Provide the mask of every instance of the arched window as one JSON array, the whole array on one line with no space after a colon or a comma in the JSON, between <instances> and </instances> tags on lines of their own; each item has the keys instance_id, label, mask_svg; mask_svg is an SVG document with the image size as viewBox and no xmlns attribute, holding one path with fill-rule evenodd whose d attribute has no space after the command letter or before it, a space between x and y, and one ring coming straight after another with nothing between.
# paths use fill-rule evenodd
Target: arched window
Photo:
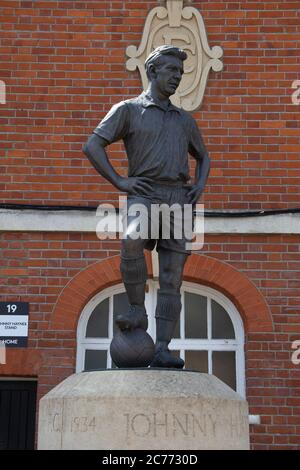
<instances>
[{"instance_id":1,"label":"arched window","mask_svg":"<svg viewBox=\"0 0 300 470\"><path fill-rule=\"evenodd\" d=\"M245 395L244 371L244 333L242 320L236 308L229 299L219 292L213 289L195 284L183 282L182 291L182 309L173 339L170 344L170 349L185 360L185 368L207 373L214 374L243 396ZM77 372L85 370L91 370L114 367L109 352L109 347L115 328L115 317L128 308L128 300L122 284L103 291L90 300L83 310L78 324L77 343ZM149 280L146 296L146 307L149 318L149 325L148 332L155 341L155 321L154 317L158 285L156 281Z\"/></svg>"}]
</instances>

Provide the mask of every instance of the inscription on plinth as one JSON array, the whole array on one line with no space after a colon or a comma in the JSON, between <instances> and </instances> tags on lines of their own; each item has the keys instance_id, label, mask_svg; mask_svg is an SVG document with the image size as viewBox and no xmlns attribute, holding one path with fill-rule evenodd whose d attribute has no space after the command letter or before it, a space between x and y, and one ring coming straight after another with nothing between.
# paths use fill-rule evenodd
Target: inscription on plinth
<instances>
[{"instance_id":1,"label":"inscription on plinth","mask_svg":"<svg viewBox=\"0 0 300 470\"><path fill-rule=\"evenodd\" d=\"M174 437L184 437L201 438L209 436L216 437L218 429L217 423L221 421L221 416L214 414L195 415L194 413L157 413L147 414L143 413L131 414L124 414L126 421L126 435L128 439L133 436L138 437L145 437L158 438L163 437L167 438ZM248 418L239 412L239 415L233 414L229 415L226 424L232 438L238 438L247 430L248 424ZM219 431L225 432L223 429Z\"/></svg>"},{"instance_id":2,"label":"inscription on plinth","mask_svg":"<svg viewBox=\"0 0 300 470\"><path fill-rule=\"evenodd\" d=\"M158 437L169 437L184 436L195 437L200 434L205 437L209 431L214 437L216 434L216 419L210 415L205 415L197 418L194 414L186 413L179 415L175 413L167 413L161 414L157 413L149 414L140 413L138 414L125 414L126 422L126 434L128 438L132 434L138 437L143 437L147 436L155 438Z\"/></svg>"},{"instance_id":3,"label":"inscription on plinth","mask_svg":"<svg viewBox=\"0 0 300 470\"><path fill-rule=\"evenodd\" d=\"M48 429L49 432L58 432L60 433L66 430L70 432L80 432L84 433L89 432L94 432L96 429L96 417L84 416L73 416L70 418L70 422L68 422L69 428L70 429L66 429L66 426L63 426L63 415L60 413L56 413L52 416L49 416Z\"/></svg>"}]
</instances>

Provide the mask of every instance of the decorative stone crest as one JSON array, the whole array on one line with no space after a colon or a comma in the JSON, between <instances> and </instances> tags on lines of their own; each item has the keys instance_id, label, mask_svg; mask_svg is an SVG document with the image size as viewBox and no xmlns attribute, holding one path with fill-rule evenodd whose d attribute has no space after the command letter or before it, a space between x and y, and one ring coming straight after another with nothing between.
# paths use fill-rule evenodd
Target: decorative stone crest
<instances>
[{"instance_id":1,"label":"decorative stone crest","mask_svg":"<svg viewBox=\"0 0 300 470\"><path fill-rule=\"evenodd\" d=\"M145 60L152 50L161 45L166 44L172 44L185 50L188 55L187 59L184 63L184 75L175 95L171 96L171 101L177 106L189 111L195 111L200 107L204 94L209 72L211 68L216 72L222 71L223 64L220 59L224 53L220 46L209 47L204 22L201 14L196 8L183 5L183 0L165 0L165 6L159 6L151 10L148 15L145 24L142 39L139 47L131 45L127 47L126 53L129 58L126 63L127 70L134 71L137 67L140 73L144 90L148 88L148 81L145 70L144 65Z\"/></svg>"}]
</instances>

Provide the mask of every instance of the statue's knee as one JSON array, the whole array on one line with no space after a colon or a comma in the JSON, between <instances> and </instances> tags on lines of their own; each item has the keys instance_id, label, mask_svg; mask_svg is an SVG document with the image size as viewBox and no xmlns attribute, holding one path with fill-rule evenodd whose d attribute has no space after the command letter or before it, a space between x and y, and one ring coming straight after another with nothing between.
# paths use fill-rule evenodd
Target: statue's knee
<instances>
[{"instance_id":1,"label":"statue's knee","mask_svg":"<svg viewBox=\"0 0 300 470\"><path fill-rule=\"evenodd\" d=\"M160 280L160 288L171 293L178 293L180 290L182 284L181 280L175 279L169 279L171 278L165 279L161 277Z\"/></svg>"},{"instance_id":2,"label":"statue's knee","mask_svg":"<svg viewBox=\"0 0 300 470\"><path fill-rule=\"evenodd\" d=\"M122 240L121 260L120 268L122 276L123 282L129 284L137 284L144 283L147 278L147 268L143 250L144 248L143 240L133 240L128 238Z\"/></svg>"},{"instance_id":3,"label":"statue's knee","mask_svg":"<svg viewBox=\"0 0 300 470\"><path fill-rule=\"evenodd\" d=\"M177 269L172 270L174 271L167 269L169 270L162 270L159 277L160 283L160 287L165 290L172 292L179 292L182 284L182 279L181 272L180 270L180 274Z\"/></svg>"},{"instance_id":4,"label":"statue's knee","mask_svg":"<svg viewBox=\"0 0 300 470\"><path fill-rule=\"evenodd\" d=\"M122 244L122 256L126 258L135 258L143 255L143 249L144 248L142 240L134 240L127 238L128 239L123 239Z\"/></svg>"}]
</instances>

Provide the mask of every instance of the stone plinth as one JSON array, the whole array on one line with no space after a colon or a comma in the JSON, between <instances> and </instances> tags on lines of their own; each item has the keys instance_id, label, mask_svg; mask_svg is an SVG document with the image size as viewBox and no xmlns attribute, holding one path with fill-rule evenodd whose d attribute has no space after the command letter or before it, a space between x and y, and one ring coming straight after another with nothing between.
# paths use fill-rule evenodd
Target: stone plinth
<instances>
[{"instance_id":1,"label":"stone plinth","mask_svg":"<svg viewBox=\"0 0 300 470\"><path fill-rule=\"evenodd\" d=\"M134 369L132 370L112 370L83 373L72 375L47 394L40 402L38 449L75 449L114 450L139 449L154 450L249 449L248 405L245 400L214 376L195 372L158 369Z\"/></svg>"}]
</instances>

